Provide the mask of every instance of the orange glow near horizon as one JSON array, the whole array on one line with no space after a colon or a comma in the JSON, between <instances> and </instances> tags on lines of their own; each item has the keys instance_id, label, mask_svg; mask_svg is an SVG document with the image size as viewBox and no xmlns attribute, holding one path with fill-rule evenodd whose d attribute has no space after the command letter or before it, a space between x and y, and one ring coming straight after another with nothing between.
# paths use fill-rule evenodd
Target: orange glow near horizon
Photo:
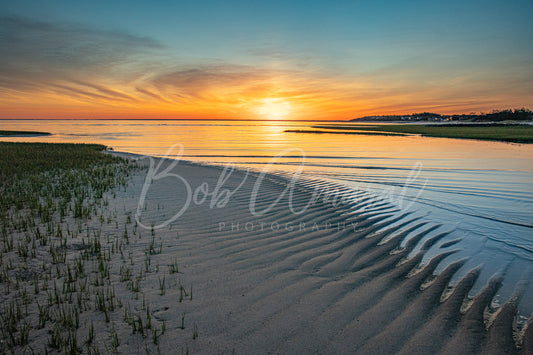
<instances>
[{"instance_id":1,"label":"orange glow near horizon","mask_svg":"<svg viewBox=\"0 0 533 355\"><path fill-rule=\"evenodd\" d=\"M98 78L91 82L87 80L76 80L40 85L38 89L11 90L5 87L0 90L0 110L2 119L229 119L256 120L346 120L369 115L406 114L425 111L437 112L444 114L476 112L527 106L522 98L512 94L484 100L458 100L463 92L437 92L437 95L409 89L409 84L392 83L377 91L372 82L361 80L355 83L339 77L325 78L291 72L243 72L211 75L209 83L202 77L184 79L171 74L153 81L119 82ZM438 97L450 97L444 101Z\"/></svg>"}]
</instances>

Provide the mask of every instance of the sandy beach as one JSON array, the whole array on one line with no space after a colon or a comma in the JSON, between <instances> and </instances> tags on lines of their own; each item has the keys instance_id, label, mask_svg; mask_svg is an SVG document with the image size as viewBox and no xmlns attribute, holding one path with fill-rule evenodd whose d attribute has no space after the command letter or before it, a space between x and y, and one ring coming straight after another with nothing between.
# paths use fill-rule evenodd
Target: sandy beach
<instances>
[{"instance_id":1,"label":"sandy beach","mask_svg":"<svg viewBox=\"0 0 533 355\"><path fill-rule=\"evenodd\" d=\"M112 152L136 160L144 168L133 174L128 185L107 194L94 217L83 222L79 236L66 239L67 263L76 261L98 233L106 260L107 277L99 285L96 261L88 259L86 265L96 277L87 276L91 284L80 309L78 335L79 350L123 353L140 352L223 354L305 353L336 354L347 353L376 354L531 353L533 349L533 327L531 319L523 329L516 327L516 306L523 292L517 290L515 296L500 307L494 307L491 300L501 284L496 275L475 298L467 297L481 270L473 269L453 289L448 283L465 261L451 263L438 275L433 274L439 263L454 252L454 243L442 243L443 234L424 239L434 228L418 217L407 218L415 226L398 234L399 226L388 228L397 209L385 203L379 203L364 192L350 192L350 204L337 204L348 192L340 189L317 201L312 200L314 183L294 183L273 175L247 174L242 171ZM50 329L38 326L38 308L31 305L27 318L32 327L28 345L14 350L50 350ZM421 263L424 251L435 246L442 248L442 253L426 263ZM2 302L12 301L20 292L2 292ZM98 295L107 293L106 300L114 307L99 307ZM53 281L54 288L65 290L66 276ZM418 233L402 247L403 238L415 229ZM68 306L77 302L67 297L56 303ZM39 269L39 261L27 262L30 270ZM33 301L45 303L40 292ZM414 257L407 257L413 250L420 250Z\"/></svg>"}]
</instances>

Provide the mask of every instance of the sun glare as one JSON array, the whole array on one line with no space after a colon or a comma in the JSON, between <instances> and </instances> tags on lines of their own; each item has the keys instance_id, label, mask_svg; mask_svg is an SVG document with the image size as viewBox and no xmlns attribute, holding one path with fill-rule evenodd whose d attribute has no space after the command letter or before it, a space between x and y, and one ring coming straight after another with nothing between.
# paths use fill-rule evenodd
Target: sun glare
<instances>
[{"instance_id":1,"label":"sun glare","mask_svg":"<svg viewBox=\"0 0 533 355\"><path fill-rule=\"evenodd\" d=\"M257 113L269 119L281 119L288 115L291 110L291 106L289 102L278 99L262 99L263 105L258 108Z\"/></svg>"}]
</instances>

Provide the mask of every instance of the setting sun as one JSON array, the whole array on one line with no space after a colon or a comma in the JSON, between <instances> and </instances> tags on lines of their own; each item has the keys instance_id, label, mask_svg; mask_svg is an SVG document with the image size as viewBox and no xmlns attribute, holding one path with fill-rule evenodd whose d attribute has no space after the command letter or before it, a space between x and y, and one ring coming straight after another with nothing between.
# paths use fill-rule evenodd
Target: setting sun
<instances>
[{"instance_id":1,"label":"setting sun","mask_svg":"<svg viewBox=\"0 0 533 355\"><path fill-rule=\"evenodd\" d=\"M291 104L288 102L281 99L262 99L263 105L258 108L257 113L263 116L268 119L285 118L291 111Z\"/></svg>"}]
</instances>

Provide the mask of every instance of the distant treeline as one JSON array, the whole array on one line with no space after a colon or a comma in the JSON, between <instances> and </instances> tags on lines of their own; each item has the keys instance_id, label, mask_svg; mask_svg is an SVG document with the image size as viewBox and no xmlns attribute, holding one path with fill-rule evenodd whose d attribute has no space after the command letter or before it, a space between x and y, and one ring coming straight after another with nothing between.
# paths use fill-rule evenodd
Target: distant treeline
<instances>
[{"instance_id":1,"label":"distant treeline","mask_svg":"<svg viewBox=\"0 0 533 355\"><path fill-rule=\"evenodd\" d=\"M529 121L533 120L533 112L526 108L520 108L522 109L495 110L491 113L471 114L462 114L444 115L429 112L415 113L408 115L392 115L368 116L354 119L351 121L458 121L481 122L521 121Z\"/></svg>"}]
</instances>

